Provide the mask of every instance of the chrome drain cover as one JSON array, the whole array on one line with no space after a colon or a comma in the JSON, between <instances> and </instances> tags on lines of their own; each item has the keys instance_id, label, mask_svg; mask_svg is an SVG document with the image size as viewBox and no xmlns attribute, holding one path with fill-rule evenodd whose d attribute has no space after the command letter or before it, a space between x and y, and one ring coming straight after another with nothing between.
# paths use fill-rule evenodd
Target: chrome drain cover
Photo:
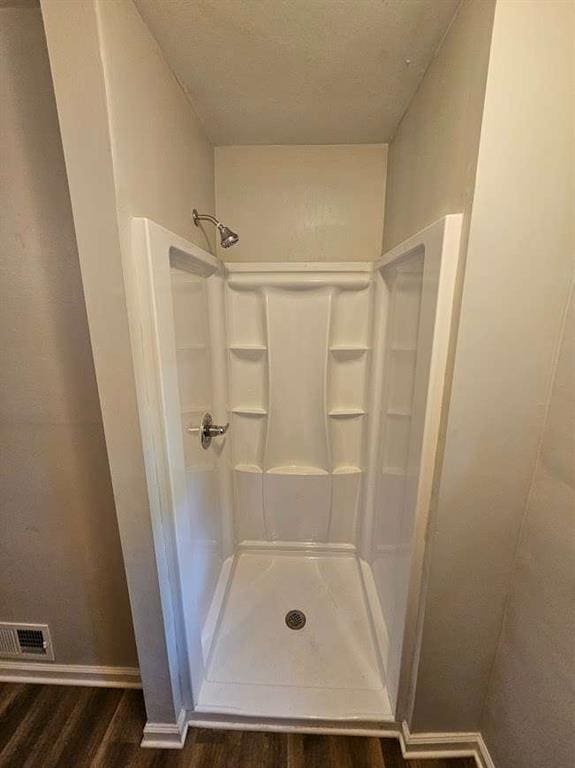
<instances>
[{"instance_id":1,"label":"chrome drain cover","mask_svg":"<svg viewBox=\"0 0 575 768\"><path fill-rule=\"evenodd\" d=\"M302 611L297 609L292 610L288 611L285 617L285 622L288 628L294 630L300 630L305 626L306 622L306 616Z\"/></svg>"}]
</instances>

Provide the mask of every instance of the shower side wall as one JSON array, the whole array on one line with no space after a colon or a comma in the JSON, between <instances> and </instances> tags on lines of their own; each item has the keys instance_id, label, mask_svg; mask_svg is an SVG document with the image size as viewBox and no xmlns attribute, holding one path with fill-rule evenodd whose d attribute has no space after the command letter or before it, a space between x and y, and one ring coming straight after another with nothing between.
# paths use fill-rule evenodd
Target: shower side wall
<instances>
[{"instance_id":1,"label":"shower side wall","mask_svg":"<svg viewBox=\"0 0 575 768\"><path fill-rule=\"evenodd\" d=\"M409 705L412 670L416 665L418 644L417 625L421 604L423 559L439 438L439 426L444 397L444 381L454 302L454 294L461 230L461 215L451 215L440 220L386 254L376 268L377 298L382 307L373 336L374 356L367 489L362 535L361 556L369 565L387 633L387 645L383 647L387 686L392 704L397 706L397 716L402 718Z\"/></svg>"}]
</instances>

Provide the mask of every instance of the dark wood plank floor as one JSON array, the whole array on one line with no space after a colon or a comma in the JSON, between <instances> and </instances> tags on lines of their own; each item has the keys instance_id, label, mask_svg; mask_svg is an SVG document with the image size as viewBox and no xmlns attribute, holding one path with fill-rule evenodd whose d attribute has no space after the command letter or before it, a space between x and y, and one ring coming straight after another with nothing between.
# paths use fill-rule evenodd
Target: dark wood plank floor
<instances>
[{"instance_id":1,"label":"dark wood plank floor","mask_svg":"<svg viewBox=\"0 0 575 768\"><path fill-rule=\"evenodd\" d=\"M184 749L180 751L145 749L139 747L145 715L141 692L132 690L13 684L0 684L0 768L474 768L475 762L470 759L404 761L396 740L357 737L296 735L190 729Z\"/></svg>"}]
</instances>

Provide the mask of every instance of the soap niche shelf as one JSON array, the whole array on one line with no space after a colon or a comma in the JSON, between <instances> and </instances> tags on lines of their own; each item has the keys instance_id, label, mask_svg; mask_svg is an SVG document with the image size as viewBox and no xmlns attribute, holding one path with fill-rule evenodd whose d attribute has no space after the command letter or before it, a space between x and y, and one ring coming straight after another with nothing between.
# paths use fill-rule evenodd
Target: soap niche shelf
<instances>
[{"instance_id":1,"label":"soap niche shelf","mask_svg":"<svg viewBox=\"0 0 575 768\"><path fill-rule=\"evenodd\" d=\"M263 354L267 350L266 316L264 296L261 290L249 288L234 288L227 286L227 325L229 329L233 329L232 341L229 345L230 351L237 355L248 356Z\"/></svg>"},{"instance_id":2,"label":"soap niche shelf","mask_svg":"<svg viewBox=\"0 0 575 768\"><path fill-rule=\"evenodd\" d=\"M333 297L330 334L330 351L336 352L340 350L360 353L368 349L370 311L370 286L359 290L336 290Z\"/></svg>"},{"instance_id":3,"label":"soap niche shelf","mask_svg":"<svg viewBox=\"0 0 575 768\"><path fill-rule=\"evenodd\" d=\"M326 395L331 465L333 474L360 473L365 421L366 385L368 367L370 356L369 334L370 318L370 287L357 291L338 290L334 295L331 309L330 338Z\"/></svg>"},{"instance_id":4,"label":"soap niche shelf","mask_svg":"<svg viewBox=\"0 0 575 768\"><path fill-rule=\"evenodd\" d=\"M263 416L267 414L267 396L268 382L267 359L264 354L265 348L258 346L250 345L245 347L241 347L241 351L235 348L231 353L229 359L230 393L231 409L232 413L241 414L248 416Z\"/></svg>"},{"instance_id":5,"label":"soap niche shelf","mask_svg":"<svg viewBox=\"0 0 575 768\"><path fill-rule=\"evenodd\" d=\"M232 422L232 458L235 468L256 467L262 472L267 413L263 408L249 408L239 407L231 409L230 418Z\"/></svg>"},{"instance_id":6,"label":"soap niche shelf","mask_svg":"<svg viewBox=\"0 0 575 768\"><path fill-rule=\"evenodd\" d=\"M200 352L206 351L207 349L206 345L202 343L196 343L190 342L192 343L182 343L176 346L176 352L191 350L195 351Z\"/></svg>"},{"instance_id":7,"label":"soap niche shelf","mask_svg":"<svg viewBox=\"0 0 575 768\"><path fill-rule=\"evenodd\" d=\"M357 408L353 407L347 408L342 407L340 408L336 408L330 409L328 413L329 417L337 419L342 419L360 417L365 415L365 410L361 408Z\"/></svg>"},{"instance_id":8,"label":"soap niche shelf","mask_svg":"<svg viewBox=\"0 0 575 768\"><path fill-rule=\"evenodd\" d=\"M336 472L344 467L358 467L358 472L361 461L363 436L364 432L365 410L357 408L348 408L344 409L335 409L329 413L329 429L333 472Z\"/></svg>"},{"instance_id":9,"label":"soap niche shelf","mask_svg":"<svg viewBox=\"0 0 575 768\"><path fill-rule=\"evenodd\" d=\"M330 353L337 357L359 357L370 351L370 347L365 345L339 344L329 346Z\"/></svg>"},{"instance_id":10,"label":"soap niche shelf","mask_svg":"<svg viewBox=\"0 0 575 768\"><path fill-rule=\"evenodd\" d=\"M260 417L267 416L267 410L263 408L259 407L243 406L236 406L231 409L232 414L247 416L256 417Z\"/></svg>"},{"instance_id":11,"label":"soap niche shelf","mask_svg":"<svg viewBox=\"0 0 575 768\"><path fill-rule=\"evenodd\" d=\"M240 357L248 357L250 358L262 356L267 352L267 346L260 344L234 344L229 347L230 352Z\"/></svg>"}]
</instances>

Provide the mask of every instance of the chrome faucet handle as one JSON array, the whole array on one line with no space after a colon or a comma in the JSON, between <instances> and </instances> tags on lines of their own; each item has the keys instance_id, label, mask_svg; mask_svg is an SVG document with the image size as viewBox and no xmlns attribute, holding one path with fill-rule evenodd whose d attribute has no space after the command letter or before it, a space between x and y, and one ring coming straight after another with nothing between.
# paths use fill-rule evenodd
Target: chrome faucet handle
<instances>
[{"instance_id":1,"label":"chrome faucet handle","mask_svg":"<svg viewBox=\"0 0 575 768\"><path fill-rule=\"evenodd\" d=\"M229 428L229 422L224 425L212 425L206 426L205 430L207 434L212 437L221 436L225 434Z\"/></svg>"},{"instance_id":2,"label":"chrome faucet handle","mask_svg":"<svg viewBox=\"0 0 575 768\"><path fill-rule=\"evenodd\" d=\"M210 445L213 437L216 437L225 435L229 428L229 422L224 425L215 425L213 422L213 417L210 412L205 412L202 417L200 427L188 427L187 430L190 433L199 433L202 447L206 450Z\"/></svg>"}]
</instances>

